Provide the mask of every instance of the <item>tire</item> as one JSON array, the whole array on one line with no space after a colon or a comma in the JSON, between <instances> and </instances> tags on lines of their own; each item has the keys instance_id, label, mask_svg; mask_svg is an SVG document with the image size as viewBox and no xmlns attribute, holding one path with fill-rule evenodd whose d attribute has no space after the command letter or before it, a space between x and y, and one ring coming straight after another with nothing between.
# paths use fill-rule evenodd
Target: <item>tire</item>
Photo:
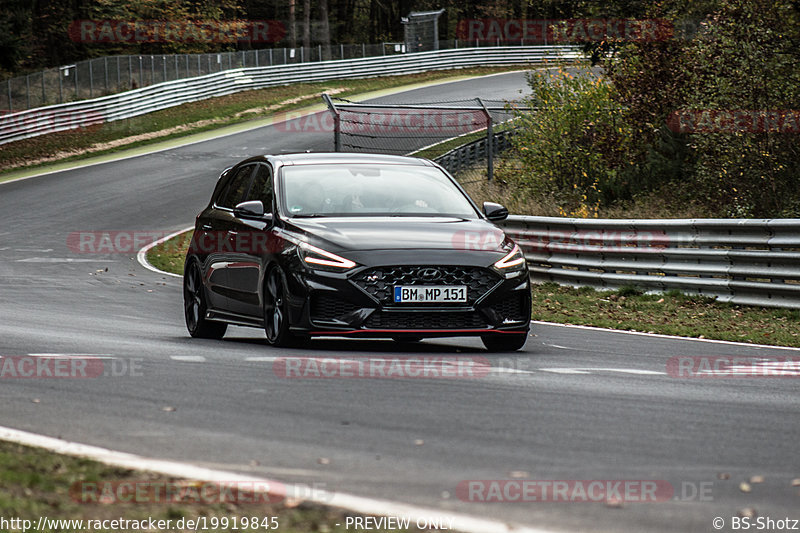
<instances>
[{"instance_id":1,"label":"tire","mask_svg":"<svg viewBox=\"0 0 800 533\"><path fill-rule=\"evenodd\" d=\"M499 334L485 335L481 336L484 345L489 352L505 352L518 350L524 346L527 340L527 331L523 334Z\"/></svg>"},{"instance_id":2,"label":"tire","mask_svg":"<svg viewBox=\"0 0 800 533\"><path fill-rule=\"evenodd\" d=\"M268 344L277 347L284 347L295 346L302 343L307 337L293 335L289 330L289 321L286 280L282 270L277 266L272 266L267 274L264 285L263 305L264 309L264 328Z\"/></svg>"},{"instance_id":3,"label":"tire","mask_svg":"<svg viewBox=\"0 0 800 533\"><path fill-rule=\"evenodd\" d=\"M187 263L184 273L183 283L184 303L184 316L187 328L192 338L221 339L226 332L227 324L218 322L210 321L205 318L207 307L205 292L202 282L202 274L197 260L193 259Z\"/></svg>"}]
</instances>

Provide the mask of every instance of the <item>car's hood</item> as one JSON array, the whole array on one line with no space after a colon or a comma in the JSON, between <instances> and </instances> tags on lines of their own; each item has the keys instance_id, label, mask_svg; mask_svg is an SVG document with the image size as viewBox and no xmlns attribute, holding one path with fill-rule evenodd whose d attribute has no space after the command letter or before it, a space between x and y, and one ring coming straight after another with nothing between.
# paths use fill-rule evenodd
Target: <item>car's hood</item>
<instances>
[{"instance_id":1,"label":"car's hood","mask_svg":"<svg viewBox=\"0 0 800 533\"><path fill-rule=\"evenodd\" d=\"M468 220L446 217L345 217L341 218L315 218L311 219L291 218L289 222L301 231L333 244L341 249L348 250L470 250L499 251L505 237L503 231L485 220Z\"/></svg>"}]
</instances>

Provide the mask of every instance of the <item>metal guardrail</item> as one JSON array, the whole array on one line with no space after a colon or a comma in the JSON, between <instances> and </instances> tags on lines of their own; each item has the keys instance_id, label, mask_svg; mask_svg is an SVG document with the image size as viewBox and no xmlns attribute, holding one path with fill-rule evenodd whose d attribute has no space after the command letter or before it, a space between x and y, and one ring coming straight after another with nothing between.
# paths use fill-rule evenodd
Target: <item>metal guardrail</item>
<instances>
[{"instance_id":1,"label":"metal guardrail","mask_svg":"<svg viewBox=\"0 0 800 533\"><path fill-rule=\"evenodd\" d=\"M457 147L435 158L434 161L442 166L452 174L455 174L463 170L475 167L477 164L482 163L488 159L488 146L487 137L483 137ZM496 155L512 146L511 139L515 131L512 128L493 133L492 154Z\"/></svg>"},{"instance_id":2,"label":"metal guardrail","mask_svg":"<svg viewBox=\"0 0 800 533\"><path fill-rule=\"evenodd\" d=\"M405 53L404 44L384 42L372 44L343 44L339 45L289 48L272 48L196 54L148 54L104 56L3 80L0 84L0 110L8 112L20 111L47 105L98 97L164 82L199 76L236 68L271 66L361 57L378 56Z\"/></svg>"},{"instance_id":3,"label":"metal guardrail","mask_svg":"<svg viewBox=\"0 0 800 533\"><path fill-rule=\"evenodd\" d=\"M800 219L678 219L656 220L583 219L527 216L512 216L502 224L523 249L528 262L531 278L536 281L600 288L615 288L633 286L649 291L679 290L683 292L716 297L720 300L741 304L800 309Z\"/></svg>"},{"instance_id":4,"label":"metal guardrail","mask_svg":"<svg viewBox=\"0 0 800 533\"><path fill-rule=\"evenodd\" d=\"M462 68L476 66L494 66L512 64L535 64L547 61L578 61L584 58L577 46L516 46L515 47L465 48L408 54L264 67L234 69L197 77L171 81L100 98L44 107L0 116L0 144L44 134L128 118L190 102L246 90L295 83L420 73L424 71Z\"/></svg>"}]
</instances>

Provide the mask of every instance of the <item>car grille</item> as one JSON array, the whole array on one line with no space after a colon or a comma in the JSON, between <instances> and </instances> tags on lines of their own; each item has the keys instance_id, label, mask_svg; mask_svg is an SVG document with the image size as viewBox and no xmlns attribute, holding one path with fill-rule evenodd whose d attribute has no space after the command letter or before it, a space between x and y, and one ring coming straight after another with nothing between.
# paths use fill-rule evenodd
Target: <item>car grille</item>
<instances>
[{"instance_id":1,"label":"car grille","mask_svg":"<svg viewBox=\"0 0 800 533\"><path fill-rule=\"evenodd\" d=\"M397 266L372 268L360 272L352 278L352 282L386 306L398 306L393 301L393 289L395 285L442 285L455 286L462 285L467 286L467 304L462 303L404 304L416 306L457 306L472 305L492 288L501 281L500 277L489 269L478 267L448 266L403 265ZM437 279L427 280L421 277L420 272L427 269L434 269L442 273Z\"/></svg>"},{"instance_id":2,"label":"car grille","mask_svg":"<svg viewBox=\"0 0 800 533\"><path fill-rule=\"evenodd\" d=\"M486 320L476 312L427 312L423 311L405 312L385 312L375 311L367 320L364 325L370 329L418 329L422 330L439 329L480 329L488 327Z\"/></svg>"},{"instance_id":3,"label":"car grille","mask_svg":"<svg viewBox=\"0 0 800 533\"><path fill-rule=\"evenodd\" d=\"M315 321L326 321L339 320L345 315L358 309L356 305L329 294L313 294L311 301L311 319Z\"/></svg>"}]
</instances>

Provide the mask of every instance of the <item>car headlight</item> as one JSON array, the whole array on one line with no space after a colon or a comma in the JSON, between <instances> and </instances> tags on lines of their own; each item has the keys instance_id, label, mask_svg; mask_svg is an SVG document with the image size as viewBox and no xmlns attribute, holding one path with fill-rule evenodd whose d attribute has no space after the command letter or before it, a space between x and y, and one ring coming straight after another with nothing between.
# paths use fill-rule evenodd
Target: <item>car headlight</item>
<instances>
[{"instance_id":1,"label":"car headlight","mask_svg":"<svg viewBox=\"0 0 800 533\"><path fill-rule=\"evenodd\" d=\"M300 243L297 249L303 264L313 269L337 272L342 272L350 269L356 266L356 263L352 261L307 243Z\"/></svg>"},{"instance_id":2,"label":"car headlight","mask_svg":"<svg viewBox=\"0 0 800 533\"><path fill-rule=\"evenodd\" d=\"M508 278L516 277L522 274L527 268L526 261L522 251L517 244L514 244L512 250L499 260L493 264L493 268L498 272Z\"/></svg>"}]
</instances>

